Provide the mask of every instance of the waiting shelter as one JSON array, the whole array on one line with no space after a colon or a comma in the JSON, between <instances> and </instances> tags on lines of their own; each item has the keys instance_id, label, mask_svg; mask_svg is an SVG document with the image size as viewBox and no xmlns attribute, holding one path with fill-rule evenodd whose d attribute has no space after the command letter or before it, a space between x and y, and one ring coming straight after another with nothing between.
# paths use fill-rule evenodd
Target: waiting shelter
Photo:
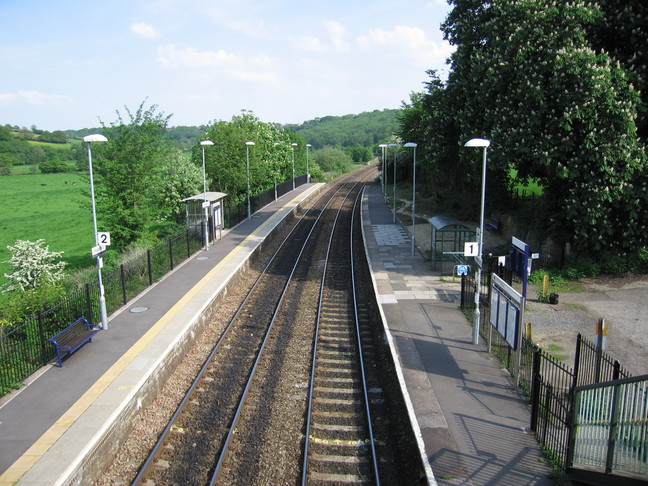
<instances>
[{"instance_id":1,"label":"waiting shelter","mask_svg":"<svg viewBox=\"0 0 648 486\"><path fill-rule=\"evenodd\" d=\"M208 223L207 227L209 230L209 240L213 241L217 229L222 237L223 217L223 205L222 200L228 195L221 192L202 192L198 194L181 200L186 203L186 213L187 229L195 228L199 232L203 226L205 219L205 208L207 208Z\"/></svg>"},{"instance_id":2,"label":"waiting shelter","mask_svg":"<svg viewBox=\"0 0 648 486\"><path fill-rule=\"evenodd\" d=\"M439 263L443 269L443 262L449 262L464 263L464 243L472 241L476 241L476 231L469 228L454 217L443 215L437 215L427 220L431 226L431 236L430 257L434 270Z\"/></svg>"}]
</instances>

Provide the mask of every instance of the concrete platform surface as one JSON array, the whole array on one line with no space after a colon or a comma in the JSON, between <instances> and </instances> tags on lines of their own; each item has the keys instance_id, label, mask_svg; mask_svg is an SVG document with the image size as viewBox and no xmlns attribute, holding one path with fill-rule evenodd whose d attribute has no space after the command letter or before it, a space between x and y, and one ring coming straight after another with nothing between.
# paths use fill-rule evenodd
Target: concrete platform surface
<instances>
[{"instance_id":1,"label":"concrete platform surface","mask_svg":"<svg viewBox=\"0 0 648 486\"><path fill-rule=\"evenodd\" d=\"M472 345L471 325L459 309L460 284L433 271L431 263L423 258L419 249L412 254L410 236L398 223L394 224L391 209L385 205L380 186L368 186L363 201L363 233L377 295L401 371L425 449L425 454L434 475L428 482L441 485L551 485L550 471L544 462L539 445L527 431L530 418L530 407L517 393L509 375L483 345Z\"/></svg>"}]
</instances>

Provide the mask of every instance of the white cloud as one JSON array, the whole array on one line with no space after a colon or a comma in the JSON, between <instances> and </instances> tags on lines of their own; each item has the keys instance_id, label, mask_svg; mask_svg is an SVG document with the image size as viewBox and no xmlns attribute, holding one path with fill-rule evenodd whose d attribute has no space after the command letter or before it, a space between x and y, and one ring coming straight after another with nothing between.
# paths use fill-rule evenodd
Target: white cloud
<instances>
[{"instance_id":1,"label":"white cloud","mask_svg":"<svg viewBox=\"0 0 648 486\"><path fill-rule=\"evenodd\" d=\"M442 62L450 56L454 48L445 42L431 40L427 38L425 31L421 28L403 25L398 25L393 30L389 31L381 29L376 29L371 31L366 35L358 37L358 43L360 46L371 50L375 48L390 50L391 55L399 55L406 56L411 59L415 60L418 65L427 66Z\"/></svg>"},{"instance_id":2,"label":"white cloud","mask_svg":"<svg viewBox=\"0 0 648 486\"><path fill-rule=\"evenodd\" d=\"M11 105L24 104L40 106L53 105L59 105L65 103L72 102L73 98L66 95L48 94L37 91L30 91L20 90L14 93L0 93L0 105Z\"/></svg>"},{"instance_id":3,"label":"white cloud","mask_svg":"<svg viewBox=\"0 0 648 486\"><path fill-rule=\"evenodd\" d=\"M179 48L174 45L158 46L158 60L163 66L174 69L181 68L208 69L219 69L232 78L242 81L261 83L275 83L279 80L276 74L267 70L273 66L273 59L263 53L247 59L220 49L213 51L200 51L191 47Z\"/></svg>"},{"instance_id":4,"label":"white cloud","mask_svg":"<svg viewBox=\"0 0 648 486\"><path fill-rule=\"evenodd\" d=\"M199 51L194 48L189 47L185 48L178 48L174 45L158 46L158 61L166 67L175 68L188 67L192 68L211 67L222 67L235 62L239 59L237 56L229 53L222 49L214 51Z\"/></svg>"},{"instance_id":5,"label":"white cloud","mask_svg":"<svg viewBox=\"0 0 648 486\"><path fill-rule=\"evenodd\" d=\"M144 22L139 22L141 23L136 23L131 25L130 29L132 33L141 37L152 39L159 37L160 34L156 31L154 27Z\"/></svg>"},{"instance_id":6,"label":"white cloud","mask_svg":"<svg viewBox=\"0 0 648 486\"><path fill-rule=\"evenodd\" d=\"M336 49L348 50L348 44L344 39L346 35L346 29L343 25L336 21L327 21L326 26L333 45Z\"/></svg>"}]
</instances>

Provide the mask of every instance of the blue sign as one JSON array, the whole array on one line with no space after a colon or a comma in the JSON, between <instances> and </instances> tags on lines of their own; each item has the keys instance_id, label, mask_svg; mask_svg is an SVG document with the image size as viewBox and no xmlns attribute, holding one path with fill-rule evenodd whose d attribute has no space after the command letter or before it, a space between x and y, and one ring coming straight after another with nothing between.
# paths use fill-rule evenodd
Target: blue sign
<instances>
[{"instance_id":1,"label":"blue sign","mask_svg":"<svg viewBox=\"0 0 648 486\"><path fill-rule=\"evenodd\" d=\"M469 271L469 266L467 265L459 265L455 268L457 268L457 275L460 276L468 275Z\"/></svg>"}]
</instances>

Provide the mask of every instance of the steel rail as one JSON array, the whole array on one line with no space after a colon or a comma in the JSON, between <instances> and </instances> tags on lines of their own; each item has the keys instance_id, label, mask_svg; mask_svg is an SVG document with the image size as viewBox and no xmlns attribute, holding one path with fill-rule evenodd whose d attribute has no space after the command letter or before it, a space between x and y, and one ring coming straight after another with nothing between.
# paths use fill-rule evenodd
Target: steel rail
<instances>
[{"instance_id":1,"label":"steel rail","mask_svg":"<svg viewBox=\"0 0 648 486\"><path fill-rule=\"evenodd\" d=\"M354 202L351 218L351 228L349 241L351 264L351 282L353 301L354 320L356 334L360 373L362 378L362 384L366 418L370 445L374 478L374 484L380 485L378 465L371 415L363 356L361 335L358 312L354 263L354 226L357 209L367 183L364 183ZM314 337L312 362L306 416L306 425L304 450L302 470L302 486L306 485L308 480L309 444L311 433L311 428L316 370L317 370L317 356L321 317L324 298L324 282L327 277L328 267L328 256L322 278L322 283L320 292ZM329 252L333 236L332 231L329 243Z\"/></svg>"},{"instance_id":2,"label":"steel rail","mask_svg":"<svg viewBox=\"0 0 648 486\"><path fill-rule=\"evenodd\" d=\"M245 399L254 379L257 366L262 357L265 346L271 331L276 320L293 277L299 265L302 263L301 258L307 246L319 220L324 211L322 211L307 236L297 257L290 273L272 317L265 337L255 360L254 365L250 374L246 385L222 448L209 484L212 486L218 481L222 466L228 454L228 448L232 438L242 410L245 405ZM344 202L348 196L348 192L335 216L333 227L330 234L333 234ZM333 199L342 189L341 187L331 198L327 204L327 207L333 200ZM349 191L350 192L357 184L356 182ZM327 261L329 256L327 251Z\"/></svg>"},{"instance_id":3,"label":"steel rail","mask_svg":"<svg viewBox=\"0 0 648 486\"><path fill-rule=\"evenodd\" d=\"M201 368L163 431L131 484L134 485L140 484L149 467L156 456L158 451L166 439L172 429L174 424L188 402L193 392L213 360L221 345L229 333L247 303L275 260L277 256L282 250L298 227L305 221L305 218L314 210L310 209L300 217L298 222L293 226L282 242L272 256L253 285L234 315L226 327L212 350L204 362ZM318 201L329 197L326 207L335 196L342 189L340 188L331 195L324 192ZM312 232L324 212L320 209L319 213L313 223L308 235L312 234Z\"/></svg>"}]
</instances>

